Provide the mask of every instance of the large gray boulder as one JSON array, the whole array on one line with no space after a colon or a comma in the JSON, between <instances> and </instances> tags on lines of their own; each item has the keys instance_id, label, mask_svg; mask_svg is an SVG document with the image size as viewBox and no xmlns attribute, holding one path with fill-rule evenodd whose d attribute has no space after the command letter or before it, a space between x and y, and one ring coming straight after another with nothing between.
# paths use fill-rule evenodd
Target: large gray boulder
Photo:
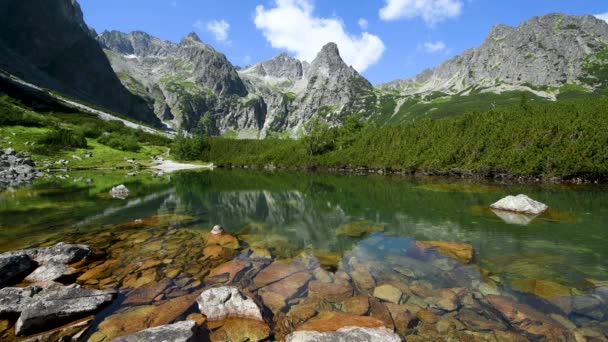
<instances>
[{"instance_id":1,"label":"large gray boulder","mask_svg":"<svg viewBox=\"0 0 608 342\"><path fill-rule=\"evenodd\" d=\"M192 321L183 321L173 324L160 326L144 330L131 335L116 338L112 342L188 342L200 340L197 327L196 322Z\"/></svg>"},{"instance_id":2,"label":"large gray boulder","mask_svg":"<svg viewBox=\"0 0 608 342\"><path fill-rule=\"evenodd\" d=\"M34 269L38 265L27 255L23 254L19 255L4 254L0 256L0 288L13 284L21 280Z\"/></svg>"},{"instance_id":3,"label":"large gray boulder","mask_svg":"<svg viewBox=\"0 0 608 342\"><path fill-rule=\"evenodd\" d=\"M41 291L41 288L37 287L15 288L11 287L0 289L0 317L11 316L20 314L26 306L30 304L34 296Z\"/></svg>"},{"instance_id":4,"label":"large gray boulder","mask_svg":"<svg viewBox=\"0 0 608 342\"><path fill-rule=\"evenodd\" d=\"M351 327L346 327L334 332L328 332L322 333L314 331L296 331L287 336L286 341L289 342L397 342L402 341L397 334L385 328L373 328Z\"/></svg>"},{"instance_id":5,"label":"large gray boulder","mask_svg":"<svg viewBox=\"0 0 608 342\"><path fill-rule=\"evenodd\" d=\"M521 213L534 215L538 215L542 213L548 209L548 206L540 202L536 201L525 195L521 194L516 196L508 196L496 202L489 207L493 209Z\"/></svg>"},{"instance_id":6,"label":"large gray boulder","mask_svg":"<svg viewBox=\"0 0 608 342\"><path fill-rule=\"evenodd\" d=\"M248 318L262 321L263 319L261 311L258 305L251 299L243 295L238 288L226 286L222 287L212 288L204 291L197 300L200 311L206 316L209 321L215 321L233 317Z\"/></svg>"},{"instance_id":7,"label":"large gray boulder","mask_svg":"<svg viewBox=\"0 0 608 342\"><path fill-rule=\"evenodd\" d=\"M15 332L17 336L22 336L38 332L64 324L80 318L97 311L103 306L112 301L116 295L116 291L89 290L80 288L72 288L67 287L56 289L49 289L45 290L33 298L29 304L24 307L18 320L15 326Z\"/></svg>"},{"instance_id":8,"label":"large gray boulder","mask_svg":"<svg viewBox=\"0 0 608 342\"><path fill-rule=\"evenodd\" d=\"M74 275L77 271L71 267L62 263L50 262L50 263L41 265L37 268L23 280L27 282L32 283L45 283L50 282L59 281L63 278L69 276Z\"/></svg>"}]
</instances>

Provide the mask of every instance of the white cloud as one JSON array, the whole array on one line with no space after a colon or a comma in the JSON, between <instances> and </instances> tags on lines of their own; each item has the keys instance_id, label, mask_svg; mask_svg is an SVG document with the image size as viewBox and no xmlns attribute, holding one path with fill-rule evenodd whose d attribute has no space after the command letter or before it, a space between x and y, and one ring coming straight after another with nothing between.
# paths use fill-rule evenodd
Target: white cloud
<instances>
[{"instance_id":1,"label":"white cloud","mask_svg":"<svg viewBox=\"0 0 608 342\"><path fill-rule=\"evenodd\" d=\"M366 30L367 30L369 26L369 22L364 18L360 18L358 21L358 24L361 29L365 31Z\"/></svg>"},{"instance_id":2,"label":"white cloud","mask_svg":"<svg viewBox=\"0 0 608 342\"><path fill-rule=\"evenodd\" d=\"M463 4L463 0L385 0L385 6L381 8L379 14L381 19L386 21L395 20L403 18L410 18L421 17L427 24L432 26L446 19L459 16L462 12Z\"/></svg>"},{"instance_id":3,"label":"white cloud","mask_svg":"<svg viewBox=\"0 0 608 342\"><path fill-rule=\"evenodd\" d=\"M217 41L230 44L230 41L228 40L229 34L230 25L227 21L223 20L214 20L207 23L206 26L207 31L211 32L214 36Z\"/></svg>"},{"instance_id":4,"label":"white cloud","mask_svg":"<svg viewBox=\"0 0 608 342\"><path fill-rule=\"evenodd\" d=\"M423 47L425 51L429 53L433 53L442 51L446 49L446 44L442 41L438 41L436 42L427 42L423 44Z\"/></svg>"},{"instance_id":5,"label":"white cloud","mask_svg":"<svg viewBox=\"0 0 608 342\"><path fill-rule=\"evenodd\" d=\"M596 16L594 17L598 17L597 18L605 21L608 22L608 12L605 13L601 14L594 15Z\"/></svg>"},{"instance_id":6,"label":"white cloud","mask_svg":"<svg viewBox=\"0 0 608 342\"><path fill-rule=\"evenodd\" d=\"M385 50L384 42L377 36L364 31L361 35L352 35L346 32L343 21L339 18L323 18L314 16L314 6L311 0L275 0L274 7L267 8L262 5L257 6L254 21L257 28L261 31L273 48L284 49L294 53L300 60L312 61L323 46L329 42L334 42L338 45L342 58L360 72L379 61Z\"/></svg>"}]
</instances>

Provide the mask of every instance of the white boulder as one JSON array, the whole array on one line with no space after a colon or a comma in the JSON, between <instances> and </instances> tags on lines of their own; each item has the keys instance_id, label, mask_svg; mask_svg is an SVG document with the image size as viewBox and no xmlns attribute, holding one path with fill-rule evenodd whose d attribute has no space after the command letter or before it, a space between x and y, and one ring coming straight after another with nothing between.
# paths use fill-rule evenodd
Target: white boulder
<instances>
[{"instance_id":1,"label":"white boulder","mask_svg":"<svg viewBox=\"0 0 608 342\"><path fill-rule=\"evenodd\" d=\"M238 288L226 286L224 287L219 287L206 290L199 296L197 300L200 311L207 317L208 321L214 321L221 320L232 317L247 318L262 321L263 319L261 311L257 304L251 299L243 295Z\"/></svg>"},{"instance_id":2,"label":"white boulder","mask_svg":"<svg viewBox=\"0 0 608 342\"><path fill-rule=\"evenodd\" d=\"M490 208L500 210L536 215L540 214L547 210L548 206L540 202L536 201L525 195L521 194L516 196L508 196L498 201L490 206Z\"/></svg>"}]
</instances>

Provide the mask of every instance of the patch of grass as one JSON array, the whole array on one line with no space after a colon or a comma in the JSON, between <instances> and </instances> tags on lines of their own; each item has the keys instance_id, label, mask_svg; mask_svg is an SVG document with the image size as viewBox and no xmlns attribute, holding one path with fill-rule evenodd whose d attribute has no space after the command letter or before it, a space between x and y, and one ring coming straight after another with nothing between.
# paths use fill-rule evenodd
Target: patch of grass
<instances>
[{"instance_id":1,"label":"patch of grass","mask_svg":"<svg viewBox=\"0 0 608 342\"><path fill-rule=\"evenodd\" d=\"M141 150L141 146L138 141L134 136L130 135L124 136L118 133L108 133L103 135L99 137L98 142L105 145L118 150L125 151L134 152L138 152Z\"/></svg>"}]
</instances>

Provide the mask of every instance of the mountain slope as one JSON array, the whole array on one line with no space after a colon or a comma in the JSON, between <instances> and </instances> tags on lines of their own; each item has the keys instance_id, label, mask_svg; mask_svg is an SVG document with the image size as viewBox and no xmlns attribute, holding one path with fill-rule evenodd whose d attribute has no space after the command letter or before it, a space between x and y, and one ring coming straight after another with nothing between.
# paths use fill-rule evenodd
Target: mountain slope
<instances>
[{"instance_id":1,"label":"mountain slope","mask_svg":"<svg viewBox=\"0 0 608 342\"><path fill-rule=\"evenodd\" d=\"M54 90L79 100L100 106L112 111L155 125L160 126L160 121L156 118L143 100L133 95L122 86L99 46L92 37L91 29L85 24L80 7L75 0L5 0L0 3L0 69L36 85Z\"/></svg>"},{"instance_id":2,"label":"mountain slope","mask_svg":"<svg viewBox=\"0 0 608 342\"><path fill-rule=\"evenodd\" d=\"M412 79L400 80L383 85L384 88L396 88L407 94L442 92L449 94L465 94L473 88L484 88L498 92L519 89L535 90L539 95L550 98L559 91L548 87L558 88L566 84L589 84L589 77L595 77L589 67L595 55L605 49L608 42L608 23L591 16L570 16L562 14L551 14L543 16L535 17L517 27L502 25L495 26L481 46L470 49L435 68L426 70Z\"/></svg>"},{"instance_id":3,"label":"mountain slope","mask_svg":"<svg viewBox=\"0 0 608 342\"><path fill-rule=\"evenodd\" d=\"M335 44L327 44L313 62L309 64L283 54L239 71L220 53L201 41L193 32L177 44L161 40L142 32L124 33L113 31L103 33L97 37L119 78L132 92L146 98L159 118L175 128L196 132L203 130L211 134L235 134L244 138L264 137L274 133L297 135L303 124L315 115L320 114L329 122L339 124L345 115L353 113L363 95L373 93L373 86L342 60Z\"/></svg>"}]
</instances>

